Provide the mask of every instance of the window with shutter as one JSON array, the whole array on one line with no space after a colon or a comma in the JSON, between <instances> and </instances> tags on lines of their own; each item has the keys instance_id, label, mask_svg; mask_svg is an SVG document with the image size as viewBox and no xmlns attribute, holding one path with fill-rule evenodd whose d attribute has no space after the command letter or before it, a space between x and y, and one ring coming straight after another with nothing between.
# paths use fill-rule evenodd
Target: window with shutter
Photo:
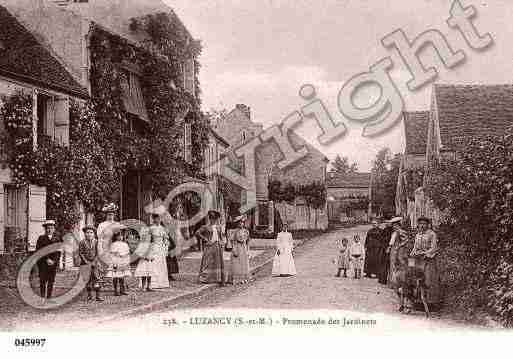
<instances>
[{"instance_id":1,"label":"window with shutter","mask_svg":"<svg viewBox=\"0 0 513 359\"><path fill-rule=\"evenodd\" d=\"M195 96L195 74L194 59L190 59L186 61L182 65L184 78L183 80L184 82L184 89L192 95Z\"/></svg>"},{"instance_id":2,"label":"window with shutter","mask_svg":"<svg viewBox=\"0 0 513 359\"><path fill-rule=\"evenodd\" d=\"M38 143L43 143L41 142L49 139L53 140L55 134L54 130L55 120L55 109L54 98L49 95L41 93L36 93L36 102L37 110L36 108L37 118L37 135Z\"/></svg>"},{"instance_id":3,"label":"window with shutter","mask_svg":"<svg viewBox=\"0 0 513 359\"><path fill-rule=\"evenodd\" d=\"M122 98L125 108L127 112L137 116L144 121L148 121L148 116L140 83L139 76L135 73L131 71L126 70L121 72L121 82Z\"/></svg>"},{"instance_id":4,"label":"window with shutter","mask_svg":"<svg viewBox=\"0 0 513 359\"><path fill-rule=\"evenodd\" d=\"M42 231L42 224L44 223L46 216L46 188L33 185L29 185L28 192L28 206L26 214L28 218L28 242L29 250L35 250L35 246L38 238Z\"/></svg>"},{"instance_id":5,"label":"window with shutter","mask_svg":"<svg viewBox=\"0 0 513 359\"><path fill-rule=\"evenodd\" d=\"M13 185L4 185L4 206L5 212L4 216L5 220L5 227L9 233L12 241L12 243L7 243L6 247L11 247L7 250L13 249L16 244L21 242L21 239L26 238L27 234L28 221L27 210L27 187L17 187Z\"/></svg>"}]
</instances>

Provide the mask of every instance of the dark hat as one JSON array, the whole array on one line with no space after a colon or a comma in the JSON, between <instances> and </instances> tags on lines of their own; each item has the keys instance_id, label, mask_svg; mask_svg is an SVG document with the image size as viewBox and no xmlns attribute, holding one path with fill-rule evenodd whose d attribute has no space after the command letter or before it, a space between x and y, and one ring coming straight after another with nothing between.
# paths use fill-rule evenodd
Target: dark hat
<instances>
[{"instance_id":1,"label":"dark hat","mask_svg":"<svg viewBox=\"0 0 513 359\"><path fill-rule=\"evenodd\" d=\"M418 222L424 222L428 224L432 223L431 222L431 221L428 217L422 216L418 218L417 221Z\"/></svg>"},{"instance_id":2,"label":"dark hat","mask_svg":"<svg viewBox=\"0 0 513 359\"><path fill-rule=\"evenodd\" d=\"M84 233L88 231L88 230L92 230L94 233L96 230L96 228L92 225L87 225L83 228L82 229L82 230Z\"/></svg>"},{"instance_id":3,"label":"dark hat","mask_svg":"<svg viewBox=\"0 0 513 359\"><path fill-rule=\"evenodd\" d=\"M209 209L208 214L209 219L217 219L221 217L221 216L220 212L219 212L215 210L210 210Z\"/></svg>"}]
</instances>

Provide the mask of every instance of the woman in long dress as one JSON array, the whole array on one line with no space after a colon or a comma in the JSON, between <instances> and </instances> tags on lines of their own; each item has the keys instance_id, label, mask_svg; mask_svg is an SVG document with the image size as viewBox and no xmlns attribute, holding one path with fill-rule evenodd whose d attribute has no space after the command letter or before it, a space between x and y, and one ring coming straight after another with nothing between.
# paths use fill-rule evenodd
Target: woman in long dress
<instances>
[{"instance_id":1,"label":"woman in long dress","mask_svg":"<svg viewBox=\"0 0 513 359\"><path fill-rule=\"evenodd\" d=\"M438 305L441 301L440 277L437 262L439 247L438 249L437 236L433 230L429 229L430 221L427 217L420 217L418 220L418 232L415 237L415 243L410 255L416 259L416 266L417 266L424 270L426 289L426 303Z\"/></svg>"},{"instance_id":2,"label":"woman in long dress","mask_svg":"<svg viewBox=\"0 0 513 359\"><path fill-rule=\"evenodd\" d=\"M283 277L296 275L296 270L292 254L293 246L293 241L292 234L288 230L288 224L285 222L282 226L282 231L278 234L277 239L277 251L273 261L272 276L278 276Z\"/></svg>"},{"instance_id":3,"label":"woman in long dress","mask_svg":"<svg viewBox=\"0 0 513 359\"><path fill-rule=\"evenodd\" d=\"M231 265L231 272L229 276L229 282L233 283L234 285L248 282L250 278L249 255L249 245L250 237L249 232L246 228L246 216L240 216L235 219L238 224L238 229L234 230L231 239L232 246Z\"/></svg>"},{"instance_id":4,"label":"woman in long dress","mask_svg":"<svg viewBox=\"0 0 513 359\"><path fill-rule=\"evenodd\" d=\"M169 241L169 237L167 232L160 222L160 215L156 214L152 214L153 223L149 229L152 243L153 261L151 262L153 267L153 274L151 278L151 289L156 289L169 288L170 286L167 267L166 258L168 251Z\"/></svg>"},{"instance_id":5,"label":"woman in long dress","mask_svg":"<svg viewBox=\"0 0 513 359\"><path fill-rule=\"evenodd\" d=\"M395 278L396 270L396 263L397 253L400 243L405 239L403 238L407 236L407 232L402 228L401 224L402 218L400 217L396 217L391 220L393 227L394 231L392 234L389 245L390 257L388 278L387 282L389 287L393 289L397 288L397 282Z\"/></svg>"},{"instance_id":6,"label":"woman in long dress","mask_svg":"<svg viewBox=\"0 0 513 359\"><path fill-rule=\"evenodd\" d=\"M225 278L223 257L224 245L224 238L219 224L220 214L219 212L212 210L208 212L209 224L205 225L198 229L196 235L200 241L204 241L205 245L203 251L198 279L200 283L219 283L223 287Z\"/></svg>"}]
</instances>

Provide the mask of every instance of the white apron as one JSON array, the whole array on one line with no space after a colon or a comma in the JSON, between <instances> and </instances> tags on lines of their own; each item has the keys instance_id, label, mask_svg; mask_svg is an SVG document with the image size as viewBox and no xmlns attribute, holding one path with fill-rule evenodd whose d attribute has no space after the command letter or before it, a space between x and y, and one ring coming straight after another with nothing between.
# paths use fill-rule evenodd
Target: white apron
<instances>
[{"instance_id":1,"label":"white apron","mask_svg":"<svg viewBox=\"0 0 513 359\"><path fill-rule=\"evenodd\" d=\"M296 275L296 270L292 254L293 244L293 240L291 232L280 232L277 237L277 248L280 252L280 255L276 254L273 261L272 275Z\"/></svg>"}]
</instances>

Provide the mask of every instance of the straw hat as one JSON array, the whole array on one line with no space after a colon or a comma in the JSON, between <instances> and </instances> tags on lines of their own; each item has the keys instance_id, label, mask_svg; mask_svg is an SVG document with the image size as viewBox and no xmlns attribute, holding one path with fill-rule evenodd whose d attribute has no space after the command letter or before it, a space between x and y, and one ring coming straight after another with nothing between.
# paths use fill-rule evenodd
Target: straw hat
<instances>
[{"instance_id":1,"label":"straw hat","mask_svg":"<svg viewBox=\"0 0 513 359\"><path fill-rule=\"evenodd\" d=\"M106 204L102 209L102 212L107 213L116 213L118 210L119 209L117 205L116 204L111 202L111 203Z\"/></svg>"},{"instance_id":2,"label":"straw hat","mask_svg":"<svg viewBox=\"0 0 513 359\"><path fill-rule=\"evenodd\" d=\"M42 225L43 227L52 226L56 226L56 224L55 220L46 220Z\"/></svg>"},{"instance_id":3,"label":"straw hat","mask_svg":"<svg viewBox=\"0 0 513 359\"><path fill-rule=\"evenodd\" d=\"M393 224L395 223L399 223L404 219L401 217L395 217L391 219L390 218L389 223Z\"/></svg>"}]
</instances>

